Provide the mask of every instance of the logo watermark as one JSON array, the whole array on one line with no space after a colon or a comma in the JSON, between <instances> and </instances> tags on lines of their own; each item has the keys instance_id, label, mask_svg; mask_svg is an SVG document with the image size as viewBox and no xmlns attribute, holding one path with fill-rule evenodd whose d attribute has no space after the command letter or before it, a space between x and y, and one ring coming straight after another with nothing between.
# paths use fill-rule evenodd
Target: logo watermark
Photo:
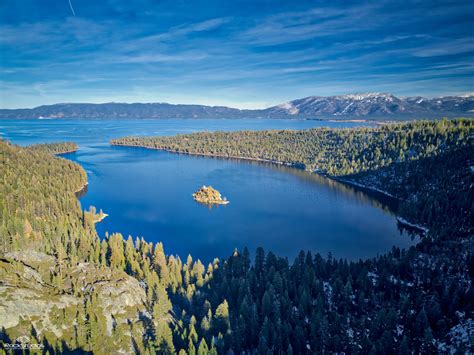
<instances>
[{"instance_id":1,"label":"logo watermark","mask_svg":"<svg viewBox=\"0 0 474 355\"><path fill-rule=\"evenodd\" d=\"M44 349L45 346L43 344L31 343L30 338L27 336L20 336L16 338L15 343L4 343L4 346L6 350L22 350L26 349L31 350L39 350Z\"/></svg>"}]
</instances>

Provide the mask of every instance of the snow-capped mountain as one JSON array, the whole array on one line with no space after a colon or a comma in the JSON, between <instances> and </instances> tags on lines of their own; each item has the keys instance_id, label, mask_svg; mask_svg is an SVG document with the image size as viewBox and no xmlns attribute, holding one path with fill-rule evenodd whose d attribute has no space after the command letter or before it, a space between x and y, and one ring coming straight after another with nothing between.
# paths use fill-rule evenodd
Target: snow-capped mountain
<instances>
[{"instance_id":1,"label":"snow-capped mountain","mask_svg":"<svg viewBox=\"0 0 474 355\"><path fill-rule=\"evenodd\" d=\"M427 115L429 116L474 114L474 95L470 94L461 96L450 96L435 98L411 97L397 97L393 95L385 93L368 93L364 94L356 94L324 97L320 96L313 96L288 102L265 110L269 116L281 115L307 117L328 116L381 116L379 117L394 115Z\"/></svg>"},{"instance_id":2,"label":"snow-capped mountain","mask_svg":"<svg viewBox=\"0 0 474 355\"><path fill-rule=\"evenodd\" d=\"M448 96L436 98L412 97L398 97L385 93L367 93L324 97L320 96L312 96L288 102L265 109L257 110L243 110L220 106L188 105L176 105L164 103L107 103L101 104L77 103L46 105L30 109L0 109L0 118L17 118L22 119L45 118L76 118L80 119L99 118L191 118L323 118L331 117L338 118L388 119L393 118L437 118L445 116L474 116L474 94L468 94L460 96Z\"/></svg>"}]
</instances>

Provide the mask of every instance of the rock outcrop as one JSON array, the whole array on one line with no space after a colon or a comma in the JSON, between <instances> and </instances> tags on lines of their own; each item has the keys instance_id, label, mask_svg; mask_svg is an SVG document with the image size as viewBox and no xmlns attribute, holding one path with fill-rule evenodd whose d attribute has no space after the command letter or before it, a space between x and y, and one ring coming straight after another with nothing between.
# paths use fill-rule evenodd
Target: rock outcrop
<instances>
[{"instance_id":1,"label":"rock outcrop","mask_svg":"<svg viewBox=\"0 0 474 355\"><path fill-rule=\"evenodd\" d=\"M198 202L206 204L228 204L229 202L225 197L223 198L218 190L215 189L211 186L202 186L200 189L193 194L193 198Z\"/></svg>"},{"instance_id":2,"label":"rock outcrop","mask_svg":"<svg viewBox=\"0 0 474 355\"><path fill-rule=\"evenodd\" d=\"M132 335L129 331L128 339L114 339L112 330L119 326L126 327L133 322L135 331L143 333L145 328L140 321L147 313L145 292L137 280L120 271L90 263L80 263L76 265L69 265L66 261L60 262L54 257L34 251L23 251L5 254L0 260L0 326L15 336L31 336L33 327L36 339L64 339L73 344L76 330L73 319L80 318L85 320L93 314L99 328L102 321L103 339L97 340L103 342L103 348L115 352L133 352Z\"/></svg>"}]
</instances>

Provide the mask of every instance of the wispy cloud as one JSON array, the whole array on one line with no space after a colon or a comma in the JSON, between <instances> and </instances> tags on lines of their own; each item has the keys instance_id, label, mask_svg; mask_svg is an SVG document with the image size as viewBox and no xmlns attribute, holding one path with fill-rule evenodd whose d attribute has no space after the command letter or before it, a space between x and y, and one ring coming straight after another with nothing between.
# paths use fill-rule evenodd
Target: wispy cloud
<instances>
[{"instance_id":1,"label":"wispy cloud","mask_svg":"<svg viewBox=\"0 0 474 355\"><path fill-rule=\"evenodd\" d=\"M419 57L431 57L451 55L455 55L470 52L474 54L474 35L469 35L471 36L457 39L441 39L436 43L431 43L417 48L413 51L413 55Z\"/></svg>"},{"instance_id":2,"label":"wispy cloud","mask_svg":"<svg viewBox=\"0 0 474 355\"><path fill-rule=\"evenodd\" d=\"M264 45L275 45L302 41L339 34L338 35L354 31L354 28L350 25L358 22L358 30L366 29L368 27L375 27L382 19L374 17L371 22L360 21L376 11L381 5L374 5L364 4L354 6L314 8L298 12L286 12L266 17L263 21L258 21L256 25L242 33L242 39L253 44Z\"/></svg>"},{"instance_id":3,"label":"wispy cloud","mask_svg":"<svg viewBox=\"0 0 474 355\"><path fill-rule=\"evenodd\" d=\"M204 53L195 53L190 52L186 53L182 53L174 55L152 54L128 55L121 56L117 57L112 57L110 61L117 63L155 63L176 62L193 61L197 61L205 59L208 56Z\"/></svg>"},{"instance_id":4,"label":"wispy cloud","mask_svg":"<svg viewBox=\"0 0 474 355\"><path fill-rule=\"evenodd\" d=\"M35 2L24 4L18 12L2 4L0 8L0 69L2 74L0 106L27 106L56 101L153 101L224 102L233 106L280 102L300 96L336 94L358 91L387 91L406 94L437 92L448 93L474 90L474 47L470 15L474 10L472 2L460 0L455 3L410 1L403 3L391 1L352 3L308 3L298 0L290 5L287 1L275 0L270 4L262 0L251 2L213 0L205 7L195 2L109 0L101 2L85 0L75 3L76 17L72 16L66 2L64 8L45 10Z\"/></svg>"}]
</instances>

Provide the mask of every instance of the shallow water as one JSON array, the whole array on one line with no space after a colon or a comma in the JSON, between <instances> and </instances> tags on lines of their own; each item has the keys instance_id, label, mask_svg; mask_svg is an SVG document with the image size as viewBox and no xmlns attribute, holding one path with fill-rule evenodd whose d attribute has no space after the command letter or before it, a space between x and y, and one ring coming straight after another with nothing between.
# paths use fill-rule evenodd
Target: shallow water
<instances>
[{"instance_id":1,"label":"shallow water","mask_svg":"<svg viewBox=\"0 0 474 355\"><path fill-rule=\"evenodd\" d=\"M185 258L189 254L208 263L215 257L228 257L236 247L240 250L246 245L252 252L259 246L278 255L293 259L301 249L353 260L375 256L390 250L392 246L407 247L416 242L398 229L395 217L384 204L368 195L336 182L296 169L254 162L189 156L139 148L109 146L107 140L127 135L167 135L205 130L278 129L301 129L320 126L335 127L348 127L362 124L315 121L276 120L169 120L20 120L0 120L0 132L4 138L21 145L54 141L73 141L79 144L79 151L63 156L78 162L86 169L89 179L88 192L80 199L83 208L93 205L110 215L102 222L97 224L98 233L102 236L107 232L120 232L126 236L143 236L148 241L163 241L166 252ZM209 208L194 201L191 194L203 185L212 185L230 200L230 204Z\"/></svg>"}]
</instances>

